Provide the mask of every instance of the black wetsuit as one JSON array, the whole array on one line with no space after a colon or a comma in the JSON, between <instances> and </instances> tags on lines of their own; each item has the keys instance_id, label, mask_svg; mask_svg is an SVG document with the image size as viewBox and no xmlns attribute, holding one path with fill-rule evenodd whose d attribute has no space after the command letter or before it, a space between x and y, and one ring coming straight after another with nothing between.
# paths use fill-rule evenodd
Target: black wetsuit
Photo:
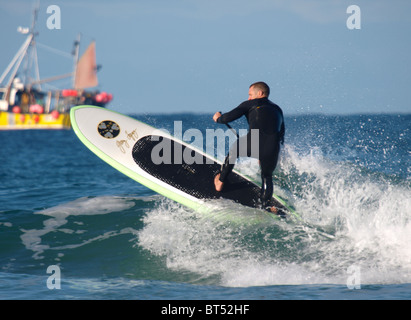
<instances>
[{"instance_id":1,"label":"black wetsuit","mask_svg":"<svg viewBox=\"0 0 411 320\"><path fill-rule=\"evenodd\" d=\"M284 137L285 129L283 113L280 107L272 102L267 98L261 98L259 99L247 100L231 111L222 115L216 122L226 124L239 118L245 115L249 124L249 130L247 135L240 137L235 144L232 145L223 165L221 170L220 181L224 182L233 169L236 159L240 156L254 157L260 160L262 184L262 188L260 200L263 207L265 207L267 202L271 199L273 192L273 183L272 178L273 172L277 164L280 147L280 143L284 144ZM258 148L257 153L253 147L258 142Z\"/></svg>"}]
</instances>

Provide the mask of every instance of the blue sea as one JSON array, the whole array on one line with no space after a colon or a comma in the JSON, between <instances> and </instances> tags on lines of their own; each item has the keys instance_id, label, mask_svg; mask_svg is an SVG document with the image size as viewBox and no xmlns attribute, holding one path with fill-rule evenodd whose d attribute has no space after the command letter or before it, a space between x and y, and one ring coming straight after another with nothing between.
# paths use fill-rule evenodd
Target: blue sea
<instances>
[{"instance_id":1,"label":"blue sea","mask_svg":"<svg viewBox=\"0 0 411 320\"><path fill-rule=\"evenodd\" d=\"M60 300L64 299L145 300L165 300L308 300L411 299L411 114L385 114L381 115L287 115L285 143L274 177L275 192L289 200L302 219L269 220L264 218L260 223L240 224L204 216L157 194L120 173L94 155L81 143L72 130L54 131L0 131L0 299ZM174 121L182 121L183 131L193 127L205 133L206 128L226 128L213 122L210 114L173 114L165 115L146 114L133 117L173 133ZM259 180L258 163L250 159L240 159L236 169ZM233 123L234 129L247 128L246 122L242 120ZM214 205L216 212L228 205L217 200ZM235 206L240 215L250 209ZM216 154L221 160L225 154Z\"/></svg>"}]
</instances>

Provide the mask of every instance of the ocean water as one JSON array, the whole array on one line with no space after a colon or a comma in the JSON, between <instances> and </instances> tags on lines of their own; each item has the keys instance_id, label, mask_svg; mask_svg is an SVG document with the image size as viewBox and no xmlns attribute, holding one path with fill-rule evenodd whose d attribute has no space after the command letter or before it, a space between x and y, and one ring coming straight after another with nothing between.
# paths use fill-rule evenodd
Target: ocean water
<instances>
[{"instance_id":1,"label":"ocean water","mask_svg":"<svg viewBox=\"0 0 411 320\"><path fill-rule=\"evenodd\" d=\"M411 299L411 115L358 115L340 116L306 115L286 117L286 141L275 175L275 192L288 199L302 218L302 222L291 219L276 221L267 219L257 224L239 224L203 216L155 193L118 172L91 153L71 131L16 131L0 133L0 299L111 299L175 300L371 299ZM139 115L135 117L157 127L173 131L174 121L182 121L183 129L225 128L212 122L211 115L187 114ZM258 179L258 164L253 160L241 159L237 166L239 170ZM213 205L217 213L230 205L217 200ZM238 214L251 214L247 208L234 207ZM233 123L234 128L246 128L245 120Z\"/></svg>"}]
</instances>

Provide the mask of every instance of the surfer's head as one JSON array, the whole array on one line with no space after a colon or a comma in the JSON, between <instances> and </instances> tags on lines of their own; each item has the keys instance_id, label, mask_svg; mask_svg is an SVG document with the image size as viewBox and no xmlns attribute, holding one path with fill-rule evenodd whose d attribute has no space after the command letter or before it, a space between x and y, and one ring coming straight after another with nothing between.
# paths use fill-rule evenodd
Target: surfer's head
<instances>
[{"instance_id":1,"label":"surfer's head","mask_svg":"<svg viewBox=\"0 0 411 320\"><path fill-rule=\"evenodd\" d=\"M258 82L251 84L249 88L249 99L247 100L251 100L255 99L268 97L270 93L270 89L268 85L264 82Z\"/></svg>"}]
</instances>

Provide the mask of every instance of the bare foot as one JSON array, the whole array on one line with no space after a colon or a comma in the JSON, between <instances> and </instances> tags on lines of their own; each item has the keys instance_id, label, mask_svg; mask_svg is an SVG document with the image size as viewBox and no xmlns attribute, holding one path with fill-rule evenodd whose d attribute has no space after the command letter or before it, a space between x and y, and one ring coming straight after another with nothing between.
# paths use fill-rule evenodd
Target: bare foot
<instances>
[{"instance_id":1,"label":"bare foot","mask_svg":"<svg viewBox=\"0 0 411 320\"><path fill-rule=\"evenodd\" d=\"M270 206L270 211L273 213L277 214L278 213L278 209L276 207L272 206L271 208Z\"/></svg>"},{"instance_id":2,"label":"bare foot","mask_svg":"<svg viewBox=\"0 0 411 320\"><path fill-rule=\"evenodd\" d=\"M214 179L214 182L215 188L217 192L221 192L223 188L224 183L219 180L220 176L220 174L217 174Z\"/></svg>"}]
</instances>

